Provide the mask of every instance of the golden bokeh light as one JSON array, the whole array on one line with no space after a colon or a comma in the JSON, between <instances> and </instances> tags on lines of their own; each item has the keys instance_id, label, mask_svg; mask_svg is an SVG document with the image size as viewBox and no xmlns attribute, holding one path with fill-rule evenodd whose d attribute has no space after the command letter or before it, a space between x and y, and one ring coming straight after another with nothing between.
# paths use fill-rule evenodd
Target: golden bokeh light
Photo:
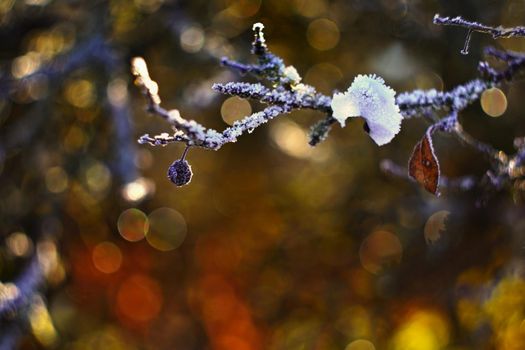
<instances>
[{"instance_id":1,"label":"golden bokeh light","mask_svg":"<svg viewBox=\"0 0 525 350\"><path fill-rule=\"evenodd\" d=\"M340 32L338 27L336 23L328 19L321 18L313 21L309 24L307 31L307 39L309 44L314 48L318 50L323 51L329 50L333 48L338 44L340 37Z\"/></svg>"},{"instance_id":2,"label":"golden bokeh light","mask_svg":"<svg viewBox=\"0 0 525 350\"><path fill-rule=\"evenodd\" d=\"M48 311L44 301L41 296L37 295L33 297L28 316L30 326L33 333L36 339L45 347L52 347L58 340L58 335L54 326L50 315Z\"/></svg>"},{"instance_id":3,"label":"golden bokeh light","mask_svg":"<svg viewBox=\"0 0 525 350\"><path fill-rule=\"evenodd\" d=\"M68 130L63 140L63 144L65 151L69 153L73 153L84 147L84 146L88 140L87 136L83 129L76 125L72 125Z\"/></svg>"},{"instance_id":4,"label":"golden bokeh light","mask_svg":"<svg viewBox=\"0 0 525 350\"><path fill-rule=\"evenodd\" d=\"M121 266L123 258L120 248L115 244L109 241L105 241L100 243L95 246L92 252L92 260L95 267L100 271L104 273L109 274L113 273L119 270Z\"/></svg>"},{"instance_id":5,"label":"golden bokeh light","mask_svg":"<svg viewBox=\"0 0 525 350\"><path fill-rule=\"evenodd\" d=\"M363 339L359 339L352 342L346 346L345 350L374 350L376 349L373 343L368 340Z\"/></svg>"},{"instance_id":6,"label":"golden bokeh light","mask_svg":"<svg viewBox=\"0 0 525 350\"><path fill-rule=\"evenodd\" d=\"M327 142L317 147L311 147L308 143L308 131L293 121L285 119L281 119L274 122L270 125L270 135L275 145L284 153L295 158L307 159L309 158L316 161L323 161L327 159L329 155L329 148L327 148Z\"/></svg>"},{"instance_id":7,"label":"golden bokeh light","mask_svg":"<svg viewBox=\"0 0 525 350\"><path fill-rule=\"evenodd\" d=\"M438 350L443 349L449 344L449 327L447 321L438 313L431 311L417 311L404 322L396 332L393 339L391 348L394 350Z\"/></svg>"},{"instance_id":8,"label":"golden bokeh light","mask_svg":"<svg viewBox=\"0 0 525 350\"><path fill-rule=\"evenodd\" d=\"M14 255L18 257L25 257L30 255L33 251L33 243L29 237L25 233L21 232L15 232L11 234L6 238L6 244L10 252Z\"/></svg>"},{"instance_id":9,"label":"golden bokeh light","mask_svg":"<svg viewBox=\"0 0 525 350\"><path fill-rule=\"evenodd\" d=\"M195 53L201 50L204 45L205 39L205 35L203 29L199 26L192 26L185 28L182 32L180 36L180 42L181 48L185 51L189 53Z\"/></svg>"},{"instance_id":10,"label":"golden bokeh light","mask_svg":"<svg viewBox=\"0 0 525 350\"><path fill-rule=\"evenodd\" d=\"M178 248L183 242L186 236L187 230L185 219L180 213L173 209L169 208L160 208L155 210L148 216L149 222L149 230L146 235L146 239L151 246L160 251L169 251Z\"/></svg>"},{"instance_id":11,"label":"golden bokeh light","mask_svg":"<svg viewBox=\"0 0 525 350\"><path fill-rule=\"evenodd\" d=\"M293 157L300 158L308 158L312 152L312 148L308 146L308 141L306 133L299 125L292 121L284 120L285 121L280 121L271 125L271 135L273 140L277 145L281 151Z\"/></svg>"},{"instance_id":12,"label":"golden bokeh light","mask_svg":"<svg viewBox=\"0 0 525 350\"><path fill-rule=\"evenodd\" d=\"M117 292L116 303L117 310L126 317L134 321L141 322L148 322L157 316L161 310L163 302L162 290L158 282L144 274L136 274L129 277L121 283Z\"/></svg>"},{"instance_id":13,"label":"golden bokeh light","mask_svg":"<svg viewBox=\"0 0 525 350\"><path fill-rule=\"evenodd\" d=\"M245 99L235 96L229 98L224 101L221 107L221 114L223 121L229 125L233 125L234 122L244 117L248 116L252 113L252 109L250 103Z\"/></svg>"},{"instance_id":14,"label":"golden bokeh light","mask_svg":"<svg viewBox=\"0 0 525 350\"><path fill-rule=\"evenodd\" d=\"M72 105L78 108L87 108L92 106L96 101L96 96L95 87L92 82L84 79L75 80L69 81L66 85L64 94L67 101Z\"/></svg>"},{"instance_id":15,"label":"golden bokeh light","mask_svg":"<svg viewBox=\"0 0 525 350\"><path fill-rule=\"evenodd\" d=\"M506 96L504 92L498 88L490 88L483 92L480 100L483 111L488 115L492 117L498 117L504 114L507 108L507 100Z\"/></svg>"},{"instance_id":16,"label":"golden bokeh light","mask_svg":"<svg viewBox=\"0 0 525 350\"><path fill-rule=\"evenodd\" d=\"M11 70L13 77L19 79L27 76L35 72L39 68L41 64L41 60L40 55L35 52L30 52L25 55L20 56L13 60Z\"/></svg>"},{"instance_id":17,"label":"golden bokeh light","mask_svg":"<svg viewBox=\"0 0 525 350\"><path fill-rule=\"evenodd\" d=\"M58 167L52 167L47 170L45 174L45 180L46 186L49 192L54 193L60 193L65 191L68 187L68 176L62 167L56 166Z\"/></svg>"},{"instance_id":18,"label":"golden bokeh light","mask_svg":"<svg viewBox=\"0 0 525 350\"><path fill-rule=\"evenodd\" d=\"M156 188L155 184L152 180L142 177L128 183L123 186L121 192L124 199L129 202L139 202L150 196L154 193Z\"/></svg>"},{"instance_id":19,"label":"golden bokeh light","mask_svg":"<svg viewBox=\"0 0 525 350\"><path fill-rule=\"evenodd\" d=\"M149 222L147 216L140 210L135 208L131 208L122 212L118 219L117 223L117 227L120 234L123 238L129 241L134 242L142 240L145 236L149 228Z\"/></svg>"},{"instance_id":20,"label":"golden bokeh light","mask_svg":"<svg viewBox=\"0 0 525 350\"><path fill-rule=\"evenodd\" d=\"M399 238L391 232L380 230L368 235L362 243L359 252L360 261L364 269L374 274L378 274L386 268L394 264L400 263L403 249Z\"/></svg>"},{"instance_id":21,"label":"golden bokeh light","mask_svg":"<svg viewBox=\"0 0 525 350\"><path fill-rule=\"evenodd\" d=\"M28 44L28 48L32 51L36 52L46 61L48 61L60 53L71 48L75 40L75 29L71 24L62 22L48 30L35 32L31 37ZM50 0L41 1L43 0L31 0L31 2L38 2L42 3Z\"/></svg>"},{"instance_id":22,"label":"golden bokeh light","mask_svg":"<svg viewBox=\"0 0 525 350\"><path fill-rule=\"evenodd\" d=\"M86 183L91 191L100 193L106 191L109 187L111 183L111 173L108 167L104 164L100 162L95 162L87 168L85 175Z\"/></svg>"}]
</instances>

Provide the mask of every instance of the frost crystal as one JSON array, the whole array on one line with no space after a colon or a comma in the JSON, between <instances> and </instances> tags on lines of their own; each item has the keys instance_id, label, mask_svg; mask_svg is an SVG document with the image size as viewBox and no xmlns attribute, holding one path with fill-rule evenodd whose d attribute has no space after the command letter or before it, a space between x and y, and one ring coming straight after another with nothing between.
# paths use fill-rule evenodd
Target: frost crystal
<instances>
[{"instance_id":1,"label":"frost crystal","mask_svg":"<svg viewBox=\"0 0 525 350\"><path fill-rule=\"evenodd\" d=\"M345 93L336 93L333 97L331 105L333 112L333 117L344 127L347 117L363 117L367 123L370 137L380 146L389 143L399 131L401 122L403 118L398 107L395 102L395 91L391 88L386 86L383 79L374 75L358 75Z\"/></svg>"}]
</instances>

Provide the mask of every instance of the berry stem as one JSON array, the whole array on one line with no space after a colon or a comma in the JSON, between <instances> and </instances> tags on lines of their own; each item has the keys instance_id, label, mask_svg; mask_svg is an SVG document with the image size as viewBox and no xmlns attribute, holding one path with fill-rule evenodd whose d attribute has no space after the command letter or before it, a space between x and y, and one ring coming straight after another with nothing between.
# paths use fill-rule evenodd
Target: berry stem
<instances>
[{"instance_id":1,"label":"berry stem","mask_svg":"<svg viewBox=\"0 0 525 350\"><path fill-rule=\"evenodd\" d=\"M191 147L192 146L187 145L186 146L181 157L181 160L184 160L188 152Z\"/></svg>"}]
</instances>

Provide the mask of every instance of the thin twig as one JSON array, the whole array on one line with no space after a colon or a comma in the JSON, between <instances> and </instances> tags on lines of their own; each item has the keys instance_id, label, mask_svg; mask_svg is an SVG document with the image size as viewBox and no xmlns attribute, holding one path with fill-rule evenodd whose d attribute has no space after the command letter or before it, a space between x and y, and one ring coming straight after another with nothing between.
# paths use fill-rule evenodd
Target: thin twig
<instances>
[{"instance_id":1,"label":"thin twig","mask_svg":"<svg viewBox=\"0 0 525 350\"><path fill-rule=\"evenodd\" d=\"M477 22L465 20L461 16L453 17L443 17L438 14L434 15L433 24L452 26L456 26L465 28L471 31L483 33L491 35L494 39L501 38L521 37L525 36L525 27L521 26L506 28L502 26L494 27L482 24Z\"/></svg>"}]
</instances>

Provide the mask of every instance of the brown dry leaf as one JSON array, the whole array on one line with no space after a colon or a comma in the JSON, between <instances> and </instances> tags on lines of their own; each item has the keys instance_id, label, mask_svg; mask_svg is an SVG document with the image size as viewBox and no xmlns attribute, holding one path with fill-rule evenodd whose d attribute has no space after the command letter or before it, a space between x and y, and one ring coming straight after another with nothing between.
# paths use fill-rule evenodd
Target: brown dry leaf
<instances>
[{"instance_id":1,"label":"brown dry leaf","mask_svg":"<svg viewBox=\"0 0 525 350\"><path fill-rule=\"evenodd\" d=\"M438 160L434 153L431 136L431 132L427 131L421 140L421 141L416 144L409 162L409 176L415 179L418 183L422 184L427 191L436 195L439 195L438 189L438 185L440 173L439 164Z\"/></svg>"}]
</instances>

